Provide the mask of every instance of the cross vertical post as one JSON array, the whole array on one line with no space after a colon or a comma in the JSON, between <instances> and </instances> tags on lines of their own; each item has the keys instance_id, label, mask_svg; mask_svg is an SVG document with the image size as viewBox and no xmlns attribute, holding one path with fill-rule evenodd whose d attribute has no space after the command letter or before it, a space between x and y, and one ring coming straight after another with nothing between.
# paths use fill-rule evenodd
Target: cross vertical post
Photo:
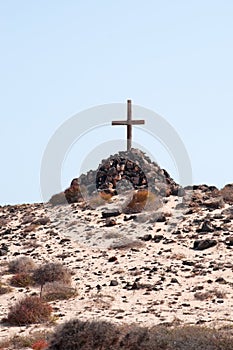
<instances>
[{"instance_id":1,"label":"cross vertical post","mask_svg":"<svg viewBox=\"0 0 233 350\"><path fill-rule=\"evenodd\" d=\"M127 123L128 121L127 128L127 151L129 151L131 149L132 145L132 123L131 125L132 117L132 107L131 100L127 100Z\"/></svg>"},{"instance_id":2,"label":"cross vertical post","mask_svg":"<svg viewBox=\"0 0 233 350\"><path fill-rule=\"evenodd\" d=\"M145 120L132 120L132 102L131 100L127 100L127 120L119 121L113 121L112 123L113 127L115 125L126 125L127 127L127 151L131 150L132 144L132 126L135 125L145 124Z\"/></svg>"}]
</instances>

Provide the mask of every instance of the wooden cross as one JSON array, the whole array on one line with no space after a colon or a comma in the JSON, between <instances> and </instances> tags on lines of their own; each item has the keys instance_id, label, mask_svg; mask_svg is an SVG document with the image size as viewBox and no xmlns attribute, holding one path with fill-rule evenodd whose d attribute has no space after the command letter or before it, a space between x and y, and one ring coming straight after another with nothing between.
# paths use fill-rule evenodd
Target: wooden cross
<instances>
[{"instance_id":1,"label":"wooden cross","mask_svg":"<svg viewBox=\"0 0 233 350\"><path fill-rule=\"evenodd\" d=\"M115 125L126 125L127 127L127 151L129 151L131 149L132 145L132 125L134 125L145 124L145 120L132 120L132 102L131 100L127 100L127 120L119 121L113 121L112 123L113 127Z\"/></svg>"}]
</instances>

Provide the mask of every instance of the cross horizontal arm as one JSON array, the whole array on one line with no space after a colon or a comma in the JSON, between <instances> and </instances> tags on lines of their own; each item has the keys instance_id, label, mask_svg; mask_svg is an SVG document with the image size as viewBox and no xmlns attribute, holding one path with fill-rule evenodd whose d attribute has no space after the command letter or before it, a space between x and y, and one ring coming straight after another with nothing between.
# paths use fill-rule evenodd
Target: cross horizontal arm
<instances>
[{"instance_id":1,"label":"cross horizontal arm","mask_svg":"<svg viewBox=\"0 0 233 350\"><path fill-rule=\"evenodd\" d=\"M114 121L113 120L112 125L134 125L145 124L145 121L143 120L125 120L121 121Z\"/></svg>"}]
</instances>

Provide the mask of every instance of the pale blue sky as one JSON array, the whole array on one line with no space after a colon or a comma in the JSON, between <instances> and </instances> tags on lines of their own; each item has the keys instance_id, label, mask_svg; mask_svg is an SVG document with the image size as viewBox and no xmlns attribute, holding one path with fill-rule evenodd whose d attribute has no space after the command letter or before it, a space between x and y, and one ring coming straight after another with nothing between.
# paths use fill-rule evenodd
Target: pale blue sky
<instances>
[{"instance_id":1,"label":"pale blue sky","mask_svg":"<svg viewBox=\"0 0 233 350\"><path fill-rule=\"evenodd\" d=\"M0 108L1 128L0 139L1 153L0 204L31 202L41 201L40 192L40 165L45 148L56 129L66 120L73 115L92 106L118 102L123 103L130 97L137 104L153 110L165 118L178 132L186 147L192 163L194 183L214 184L220 187L226 183L233 182L233 163L230 156L233 146L233 6L232 0L168 0L160 1L154 0L142 1L120 0L116 1L102 0L96 1L62 0L36 1L0 0L0 91L1 101ZM75 175L73 167L64 162L64 188ZM156 154L163 166L167 164Z\"/></svg>"}]
</instances>

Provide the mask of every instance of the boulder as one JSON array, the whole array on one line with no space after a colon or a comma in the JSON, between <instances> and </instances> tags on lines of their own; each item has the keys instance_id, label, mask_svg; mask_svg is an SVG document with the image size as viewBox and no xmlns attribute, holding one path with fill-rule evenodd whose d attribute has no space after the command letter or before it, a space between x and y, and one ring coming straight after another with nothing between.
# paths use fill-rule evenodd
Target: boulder
<instances>
[{"instance_id":1,"label":"boulder","mask_svg":"<svg viewBox=\"0 0 233 350\"><path fill-rule=\"evenodd\" d=\"M212 239L205 239L203 240L195 240L194 242L193 249L196 250L204 250L215 246L216 244L217 246L217 241Z\"/></svg>"}]
</instances>

